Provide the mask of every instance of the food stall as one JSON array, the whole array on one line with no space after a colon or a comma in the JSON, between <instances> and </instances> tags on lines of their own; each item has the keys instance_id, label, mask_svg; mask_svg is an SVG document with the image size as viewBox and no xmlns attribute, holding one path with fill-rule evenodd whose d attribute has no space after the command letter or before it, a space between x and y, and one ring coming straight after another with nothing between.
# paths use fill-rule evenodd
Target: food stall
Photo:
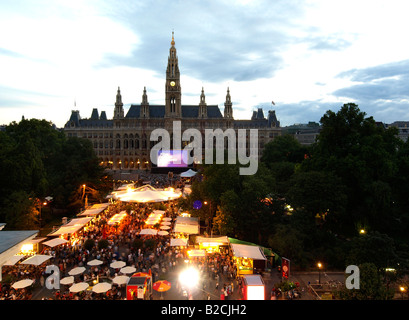
<instances>
[{"instance_id":1,"label":"food stall","mask_svg":"<svg viewBox=\"0 0 409 320\"><path fill-rule=\"evenodd\" d=\"M261 276L259 275L243 275L241 276L242 280L242 285L241 287L243 300L265 300L265 285L263 280Z\"/></svg>"},{"instance_id":2,"label":"food stall","mask_svg":"<svg viewBox=\"0 0 409 320\"><path fill-rule=\"evenodd\" d=\"M254 270L255 269L265 270L266 266L267 260L263 252L259 246L245 245L241 244L237 244L229 243L233 253L233 258L237 268L238 275L253 274Z\"/></svg>"},{"instance_id":3,"label":"food stall","mask_svg":"<svg viewBox=\"0 0 409 320\"><path fill-rule=\"evenodd\" d=\"M145 273L139 272L132 275L129 280L127 284L126 289L127 300L150 300L152 293L152 277L151 270L149 270L149 273Z\"/></svg>"},{"instance_id":4,"label":"food stall","mask_svg":"<svg viewBox=\"0 0 409 320\"><path fill-rule=\"evenodd\" d=\"M204 250L208 253L221 252L220 248L224 248L227 249L229 244L229 242L228 237L207 237L197 236L196 239L196 243L198 243L200 249Z\"/></svg>"}]
</instances>

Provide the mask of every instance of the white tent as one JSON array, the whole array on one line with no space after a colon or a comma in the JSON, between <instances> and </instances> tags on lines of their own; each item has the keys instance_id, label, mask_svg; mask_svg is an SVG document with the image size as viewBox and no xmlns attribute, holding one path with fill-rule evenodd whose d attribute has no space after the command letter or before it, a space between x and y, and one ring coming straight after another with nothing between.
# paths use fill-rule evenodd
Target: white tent
<instances>
[{"instance_id":1,"label":"white tent","mask_svg":"<svg viewBox=\"0 0 409 320\"><path fill-rule=\"evenodd\" d=\"M180 176L183 177L192 177L198 173L196 172L191 169L190 169L186 171L181 173Z\"/></svg>"},{"instance_id":2,"label":"white tent","mask_svg":"<svg viewBox=\"0 0 409 320\"><path fill-rule=\"evenodd\" d=\"M85 225L94 218L92 217L85 217L81 218L77 218L73 219L68 223L63 226L73 226L80 225L84 226Z\"/></svg>"},{"instance_id":3,"label":"white tent","mask_svg":"<svg viewBox=\"0 0 409 320\"><path fill-rule=\"evenodd\" d=\"M148 202L161 202L175 199L181 196L181 193L176 192L172 189L166 189L162 190L156 189L150 185L146 185L136 189L121 193L115 192L115 196L122 201L127 202L139 202L143 203Z\"/></svg>"},{"instance_id":4,"label":"white tent","mask_svg":"<svg viewBox=\"0 0 409 320\"><path fill-rule=\"evenodd\" d=\"M199 223L198 218L194 217L182 217L180 216L176 218L176 219L174 227L173 232L178 233L195 234L199 234Z\"/></svg>"},{"instance_id":5,"label":"white tent","mask_svg":"<svg viewBox=\"0 0 409 320\"><path fill-rule=\"evenodd\" d=\"M227 245L229 244L229 241L227 236L217 237L209 237L197 236L196 239L196 243L203 244L210 244Z\"/></svg>"},{"instance_id":6,"label":"white tent","mask_svg":"<svg viewBox=\"0 0 409 320\"><path fill-rule=\"evenodd\" d=\"M236 244L230 243L231 249L232 247L233 254L235 257L239 257L248 258L256 260L267 260L264 254L259 246L246 245L240 244Z\"/></svg>"},{"instance_id":7,"label":"white tent","mask_svg":"<svg viewBox=\"0 0 409 320\"><path fill-rule=\"evenodd\" d=\"M170 240L170 246L187 246L188 242L188 239L184 238L173 238L171 239Z\"/></svg>"},{"instance_id":8,"label":"white tent","mask_svg":"<svg viewBox=\"0 0 409 320\"><path fill-rule=\"evenodd\" d=\"M127 216L127 215L126 211L121 211L121 212L116 214L111 217L107 223L109 225L116 225L114 224L118 223Z\"/></svg>"},{"instance_id":9,"label":"white tent","mask_svg":"<svg viewBox=\"0 0 409 320\"><path fill-rule=\"evenodd\" d=\"M81 225L67 226L64 225L54 232L49 235L52 236L67 234L72 234L80 230L85 226Z\"/></svg>"},{"instance_id":10,"label":"white tent","mask_svg":"<svg viewBox=\"0 0 409 320\"><path fill-rule=\"evenodd\" d=\"M52 257L51 255L35 255L27 259L22 262L21 263L21 264L25 264L36 265L36 266L40 265Z\"/></svg>"},{"instance_id":11,"label":"white tent","mask_svg":"<svg viewBox=\"0 0 409 320\"><path fill-rule=\"evenodd\" d=\"M144 235L155 235L157 234L157 230L153 229L142 229L139 234Z\"/></svg>"},{"instance_id":12,"label":"white tent","mask_svg":"<svg viewBox=\"0 0 409 320\"><path fill-rule=\"evenodd\" d=\"M59 238L55 238L50 240L49 240L45 242L43 242L43 244L48 246L50 247L54 247L68 242L67 240Z\"/></svg>"},{"instance_id":13,"label":"white tent","mask_svg":"<svg viewBox=\"0 0 409 320\"><path fill-rule=\"evenodd\" d=\"M22 255L15 255L13 256L5 263L3 264L6 266L10 266L14 265L23 258L25 257Z\"/></svg>"}]
</instances>

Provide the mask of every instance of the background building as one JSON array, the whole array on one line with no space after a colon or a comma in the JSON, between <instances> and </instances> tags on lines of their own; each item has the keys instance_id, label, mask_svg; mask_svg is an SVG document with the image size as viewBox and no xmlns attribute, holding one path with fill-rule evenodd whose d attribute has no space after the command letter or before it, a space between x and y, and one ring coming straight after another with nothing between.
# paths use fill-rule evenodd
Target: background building
<instances>
[{"instance_id":1,"label":"background building","mask_svg":"<svg viewBox=\"0 0 409 320\"><path fill-rule=\"evenodd\" d=\"M191 128L198 129L204 138L205 129L220 129L224 131L229 128L236 129L258 129L258 155L260 156L266 143L281 134L281 129L274 110L269 110L266 118L261 108L254 112L251 120L235 120L233 116L233 106L229 89L227 88L223 114L218 105L207 105L204 89L202 87L198 105L182 105L182 99L179 66L173 33L166 72L165 91L165 105L153 105L149 103L146 87L143 89L141 103L137 105L131 105L125 115L120 87L118 87L114 106L113 119L108 119L105 111L100 112L94 107L90 118L82 119L78 110L73 110L69 120L65 125L64 130L67 136L86 138L92 141L97 156L101 159L101 164L109 169L131 172L137 170L149 170L153 168L150 159L150 150L158 141L150 141L151 132L156 128L165 128L171 135L172 142L173 121L181 121L181 131ZM182 148L186 146L190 142L182 142ZM206 149L203 140L202 150ZM197 159L198 163L203 159Z\"/></svg>"}]
</instances>

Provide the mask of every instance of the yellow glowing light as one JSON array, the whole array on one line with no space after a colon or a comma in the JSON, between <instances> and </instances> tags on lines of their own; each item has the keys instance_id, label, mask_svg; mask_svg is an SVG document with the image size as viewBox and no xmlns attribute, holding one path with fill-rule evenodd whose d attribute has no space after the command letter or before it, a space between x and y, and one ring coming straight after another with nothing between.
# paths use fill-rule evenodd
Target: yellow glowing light
<instances>
[{"instance_id":1,"label":"yellow glowing light","mask_svg":"<svg viewBox=\"0 0 409 320\"><path fill-rule=\"evenodd\" d=\"M24 253L29 253L29 252L33 251L33 244L23 244L21 248L21 252Z\"/></svg>"},{"instance_id":2,"label":"yellow glowing light","mask_svg":"<svg viewBox=\"0 0 409 320\"><path fill-rule=\"evenodd\" d=\"M199 280L199 273L197 269L190 267L192 268L188 268L181 272L179 276L179 280L182 285L189 288L193 288L194 287L198 284Z\"/></svg>"}]
</instances>

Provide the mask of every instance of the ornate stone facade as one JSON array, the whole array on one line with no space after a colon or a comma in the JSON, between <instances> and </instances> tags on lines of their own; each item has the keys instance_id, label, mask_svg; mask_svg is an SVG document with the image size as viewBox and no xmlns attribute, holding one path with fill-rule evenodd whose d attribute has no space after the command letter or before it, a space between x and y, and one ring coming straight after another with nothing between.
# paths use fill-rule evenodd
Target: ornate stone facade
<instances>
[{"instance_id":1,"label":"ornate stone facade","mask_svg":"<svg viewBox=\"0 0 409 320\"><path fill-rule=\"evenodd\" d=\"M227 91L223 115L217 105L207 105L203 87L198 105L183 105L178 60L173 33L169 52L168 63L166 71L165 96L165 105L153 105L149 103L146 88L143 89L142 100L139 105L131 105L125 115L120 88L117 91L113 119L108 119L104 110L99 114L97 108L93 110L90 118L82 119L78 110L73 110L70 119L65 125L64 130L67 136L73 136L90 139L93 144L96 153L101 161L101 165L113 170L132 171L141 169L146 170L151 168L150 155L150 150L158 141L150 141L151 132L155 129L163 128L172 134L174 121L180 121L182 132L189 128L198 129L204 138L205 129L220 129L225 130L229 128L235 129L258 129L258 150L260 156L266 143L281 134L280 124L275 115L275 111L270 110L266 119L262 109L253 112L251 120L234 120L233 115L233 107L229 87ZM182 149L188 142L182 142Z\"/></svg>"}]
</instances>

